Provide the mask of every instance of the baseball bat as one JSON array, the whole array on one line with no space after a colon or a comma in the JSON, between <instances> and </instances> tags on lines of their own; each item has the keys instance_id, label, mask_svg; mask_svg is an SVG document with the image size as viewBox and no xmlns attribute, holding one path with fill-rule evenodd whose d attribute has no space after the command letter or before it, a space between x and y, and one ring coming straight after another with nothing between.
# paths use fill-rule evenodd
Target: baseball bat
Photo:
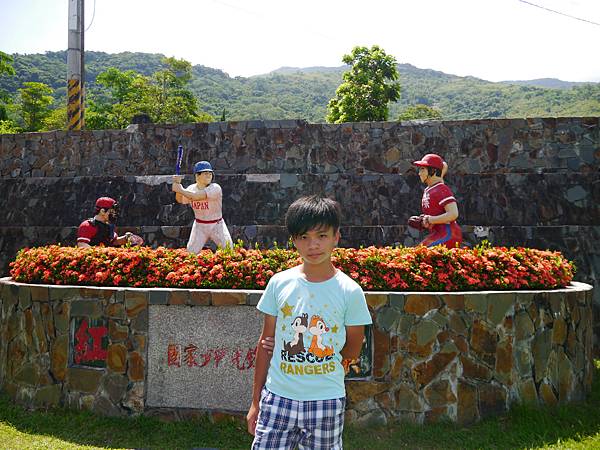
<instances>
[{"instance_id":1,"label":"baseball bat","mask_svg":"<svg viewBox=\"0 0 600 450\"><path fill-rule=\"evenodd\" d=\"M176 171L176 175L180 175L180 172L183 154L183 146L179 144L177 152Z\"/></svg>"}]
</instances>

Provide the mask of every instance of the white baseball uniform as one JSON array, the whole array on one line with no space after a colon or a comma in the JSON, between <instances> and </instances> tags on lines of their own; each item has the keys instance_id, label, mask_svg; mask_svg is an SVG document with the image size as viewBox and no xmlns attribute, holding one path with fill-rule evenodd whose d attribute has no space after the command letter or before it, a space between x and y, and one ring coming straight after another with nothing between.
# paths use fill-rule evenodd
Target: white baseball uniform
<instances>
[{"instance_id":1,"label":"white baseball uniform","mask_svg":"<svg viewBox=\"0 0 600 450\"><path fill-rule=\"evenodd\" d=\"M191 200L184 196L182 203L191 205L195 216L187 247L188 252L196 254L200 252L209 238L220 247L233 246L232 240L224 219L222 217L222 189L217 183L212 183L204 189L208 197L203 200ZM195 193L200 193L202 189L196 183L186 188Z\"/></svg>"}]
</instances>

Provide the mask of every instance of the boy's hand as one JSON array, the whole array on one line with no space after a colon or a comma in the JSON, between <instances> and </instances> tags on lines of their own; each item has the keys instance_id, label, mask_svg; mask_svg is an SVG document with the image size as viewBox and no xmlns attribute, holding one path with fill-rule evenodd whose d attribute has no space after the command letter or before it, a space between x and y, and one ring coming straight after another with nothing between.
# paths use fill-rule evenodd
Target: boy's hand
<instances>
[{"instance_id":1,"label":"boy's hand","mask_svg":"<svg viewBox=\"0 0 600 450\"><path fill-rule=\"evenodd\" d=\"M275 345L274 341L274 337L270 336L266 337L260 341L261 347L265 350L271 355L273 351Z\"/></svg>"},{"instance_id":2,"label":"boy's hand","mask_svg":"<svg viewBox=\"0 0 600 450\"><path fill-rule=\"evenodd\" d=\"M175 183L181 184L183 177L182 175L173 175L173 176L172 180L174 184Z\"/></svg>"},{"instance_id":3,"label":"boy's hand","mask_svg":"<svg viewBox=\"0 0 600 450\"><path fill-rule=\"evenodd\" d=\"M257 421L259 410L259 406L254 403L253 403L250 408L248 413L247 414L246 418L247 424L247 428L248 432L252 435L255 435L255 432Z\"/></svg>"}]
</instances>

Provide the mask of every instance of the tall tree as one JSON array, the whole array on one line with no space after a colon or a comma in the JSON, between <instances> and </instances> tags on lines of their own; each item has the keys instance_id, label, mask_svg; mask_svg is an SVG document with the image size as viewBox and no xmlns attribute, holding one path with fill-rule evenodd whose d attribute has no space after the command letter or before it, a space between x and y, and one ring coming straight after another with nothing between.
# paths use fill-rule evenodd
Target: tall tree
<instances>
[{"instance_id":1,"label":"tall tree","mask_svg":"<svg viewBox=\"0 0 600 450\"><path fill-rule=\"evenodd\" d=\"M156 122L163 123L193 122L197 120L198 103L196 99L190 90L186 86L191 79L192 71L191 63L185 60L181 60L172 57L168 58L164 58L162 62L167 66L164 70L157 71L152 75L154 91L157 95L156 100L153 105L154 109L153 113Z\"/></svg>"},{"instance_id":2,"label":"tall tree","mask_svg":"<svg viewBox=\"0 0 600 450\"><path fill-rule=\"evenodd\" d=\"M364 47L355 47L350 54L344 55L343 62L351 66L349 71L343 73L343 83L337 88L335 97L329 101L327 121L331 123L339 123L357 121L380 121L387 120L389 111L389 102L397 101L400 96L400 83L396 81L399 77L396 60L393 56L387 54L379 46L375 45L370 48Z\"/></svg>"},{"instance_id":3,"label":"tall tree","mask_svg":"<svg viewBox=\"0 0 600 450\"><path fill-rule=\"evenodd\" d=\"M35 82L24 82L23 88L19 89L19 107L24 124L25 131L39 131L43 126L45 118L50 114L49 106L53 103L52 88L43 83Z\"/></svg>"}]
</instances>

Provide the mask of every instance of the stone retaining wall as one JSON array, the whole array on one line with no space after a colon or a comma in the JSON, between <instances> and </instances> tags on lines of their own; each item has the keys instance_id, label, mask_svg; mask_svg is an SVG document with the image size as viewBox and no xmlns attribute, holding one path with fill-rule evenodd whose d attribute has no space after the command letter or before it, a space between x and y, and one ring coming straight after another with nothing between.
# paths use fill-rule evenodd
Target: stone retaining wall
<instances>
[{"instance_id":1,"label":"stone retaining wall","mask_svg":"<svg viewBox=\"0 0 600 450\"><path fill-rule=\"evenodd\" d=\"M200 159L210 159L219 173L336 173L351 174L374 173L404 173L411 168L409 163L434 149L445 157L455 174L474 173L560 171L595 171L599 166L600 119L596 117L548 118L452 121L379 122L339 124L312 124L299 120L226 122L177 125L132 125L126 130L32 133L13 135L0 135L0 177L28 177L125 176L173 174L178 144L184 145L183 169L189 172L194 162Z\"/></svg>"},{"instance_id":2,"label":"stone retaining wall","mask_svg":"<svg viewBox=\"0 0 600 450\"><path fill-rule=\"evenodd\" d=\"M347 380L348 420L360 424L383 424L390 421L405 420L418 423L448 420L464 424L507 411L516 402L550 405L582 400L590 390L593 371L592 348L592 291L589 285L574 283L569 289L550 291L455 293L367 293L367 301L373 318L371 375L365 380ZM15 400L26 407L43 408L61 405L114 416L146 414L178 419L201 415L220 416L219 409L189 409L149 407L148 367L156 360L148 350L155 338L149 320L151 308L192 308L225 307L244 308L252 315L261 291L227 291L65 287L19 284L5 278L1 280L0 303L0 386ZM89 321L104 320L107 324L105 368L82 368L73 364L73 346L77 336L73 331L73 320L82 317ZM227 413L242 414L249 405L242 401ZM198 383L217 382L203 376ZM247 389L251 388L249 375Z\"/></svg>"},{"instance_id":3,"label":"stone retaining wall","mask_svg":"<svg viewBox=\"0 0 600 450\"><path fill-rule=\"evenodd\" d=\"M217 171L217 180L224 188L224 216L236 239L241 238L249 245L288 241L280 228L287 205L302 194L321 192L339 199L345 214L345 246L411 244L419 238L404 227L409 216L419 211L422 187L410 162L433 150L441 154L451 164L446 180L458 198L461 227L472 245L486 238L497 246L532 246L560 251L578 263L577 279L600 287L600 243L598 229L600 222L600 117L576 117L457 121L380 122L341 124L311 124L295 120L230 122L177 125L131 125L127 130L33 133L0 136L0 254L0 275L8 275L8 264L20 248L51 243L74 244L73 228L92 214L95 198L109 194L121 200L122 212L119 224L123 230L139 230L151 245L183 246L193 217L190 208L177 204L167 182L174 169L177 145L184 145L183 172L189 172L195 160L211 159ZM595 289L595 313L600 320L600 289ZM472 232L478 226L488 227L495 232ZM595 339L600 344L600 324Z\"/></svg>"},{"instance_id":4,"label":"stone retaining wall","mask_svg":"<svg viewBox=\"0 0 600 450\"><path fill-rule=\"evenodd\" d=\"M276 174L218 175L216 180L223 189L224 218L232 225L283 225L285 213L292 201L303 195L323 193L337 199L342 207L345 226L404 225L410 216L420 213L423 187L416 174L406 174L349 175L345 174ZM0 179L0 189L7 195L0 197L0 227L13 226L77 226L85 218L93 214L95 201L99 193L117 193L122 205L119 223L125 226L184 226L192 223L193 215L189 206L175 203L169 176L149 176L127 177L102 176L98 177L19 179ZM600 180L598 174L560 173L541 174L494 174L454 176L447 182L456 195L460 210L460 224L490 226L498 225L521 226L600 225ZM26 207L15 207L15 199L26 201ZM188 177L184 185L192 184L192 178Z\"/></svg>"}]
</instances>

